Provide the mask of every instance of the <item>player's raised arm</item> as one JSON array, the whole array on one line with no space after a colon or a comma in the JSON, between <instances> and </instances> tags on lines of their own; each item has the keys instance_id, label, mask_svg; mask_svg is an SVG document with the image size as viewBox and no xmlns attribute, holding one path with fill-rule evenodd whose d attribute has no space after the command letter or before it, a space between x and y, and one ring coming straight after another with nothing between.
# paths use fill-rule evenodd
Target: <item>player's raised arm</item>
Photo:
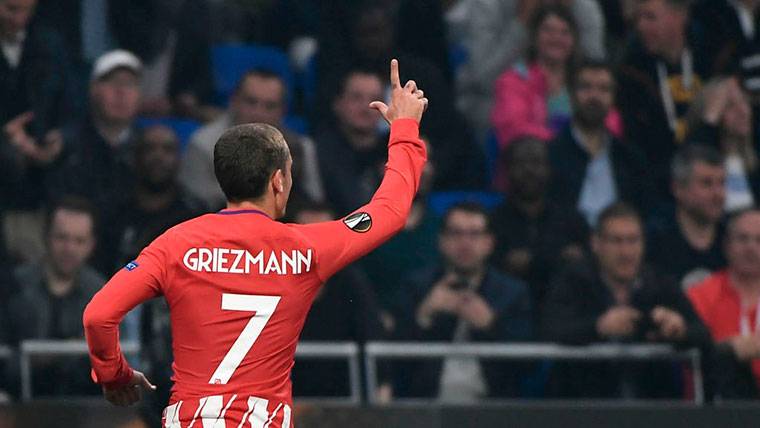
<instances>
[{"instance_id":1,"label":"player's raised arm","mask_svg":"<svg viewBox=\"0 0 760 428\"><path fill-rule=\"evenodd\" d=\"M165 268L165 260L161 247L162 235L142 252L137 259L115 274L93 298L87 306L83 315L85 337L88 345L94 380L103 386L104 397L115 405L129 405L139 400L139 387L151 390L155 389L142 374L130 368L119 346L119 324L126 313L139 304L160 294Z\"/></svg>"},{"instance_id":2,"label":"player's raised arm","mask_svg":"<svg viewBox=\"0 0 760 428\"><path fill-rule=\"evenodd\" d=\"M388 159L383 180L370 202L341 220L326 223L297 226L311 241L317 254L317 269L321 279L325 280L343 267L377 247L403 228L419 185L420 176L427 157L425 144L419 137L419 123L428 104L423 92L412 79L402 86L400 82L398 61L393 59L390 66L390 80L392 89L390 106L378 101L371 102L370 107L378 110L391 127L388 149Z\"/></svg>"}]
</instances>

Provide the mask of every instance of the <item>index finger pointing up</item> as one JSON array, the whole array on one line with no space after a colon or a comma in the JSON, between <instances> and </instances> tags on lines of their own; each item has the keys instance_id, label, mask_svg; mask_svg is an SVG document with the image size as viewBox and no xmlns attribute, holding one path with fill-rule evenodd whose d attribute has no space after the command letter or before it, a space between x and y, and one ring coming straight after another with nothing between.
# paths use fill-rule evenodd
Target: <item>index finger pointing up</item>
<instances>
[{"instance_id":1,"label":"index finger pointing up","mask_svg":"<svg viewBox=\"0 0 760 428\"><path fill-rule=\"evenodd\" d=\"M392 89L396 89L401 87L400 82L398 66L398 62L396 59L392 59L390 69L390 80Z\"/></svg>"}]
</instances>

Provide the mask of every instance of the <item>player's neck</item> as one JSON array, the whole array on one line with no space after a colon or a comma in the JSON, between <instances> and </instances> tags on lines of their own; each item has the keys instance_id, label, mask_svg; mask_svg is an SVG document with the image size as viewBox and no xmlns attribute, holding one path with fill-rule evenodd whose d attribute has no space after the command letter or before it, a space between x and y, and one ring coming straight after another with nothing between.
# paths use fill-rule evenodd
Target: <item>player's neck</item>
<instances>
[{"instance_id":1,"label":"player's neck","mask_svg":"<svg viewBox=\"0 0 760 428\"><path fill-rule=\"evenodd\" d=\"M731 280L733 285L743 304L752 305L756 304L760 298L760 278L755 275L748 274L744 274L735 271L731 273Z\"/></svg>"},{"instance_id":2,"label":"player's neck","mask_svg":"<svg viewBox=\"0 0 760 428\"><path fill-rule=\"evenodd\" d=\"M275 210L274 201L269 202L265 200L253 202L254 201L228 202L226 210L234 211L245 210L254 210L263 212L271 218L275 218Z\"/></svg>"}]
</instances>

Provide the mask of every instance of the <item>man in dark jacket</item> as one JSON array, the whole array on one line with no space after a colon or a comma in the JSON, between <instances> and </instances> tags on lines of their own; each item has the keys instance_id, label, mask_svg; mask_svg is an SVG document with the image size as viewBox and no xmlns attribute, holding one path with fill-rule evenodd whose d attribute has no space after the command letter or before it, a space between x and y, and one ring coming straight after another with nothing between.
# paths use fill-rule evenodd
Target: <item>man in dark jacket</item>
<instances>
[{"instance_id":1,"label":"man in dark jacket","mask_svg":"<svg viewBox=\"0 0 760 428\"><path fill-rule=\"evenodd\" d=\"M649 192L643 158L633 146L623 144L610 134L605 125L605 119L614 105L615 80L609 65L602 62L590 61L579 65L569 84L574 113L571 124L550 144L550 157L553 171L552 200L566 206L576 207L590 225L594 225L600 212L611 203L622 200L642 209L648 205L647 199Z\"/></svg>"},{"instance_id":2,"label":"man in dark jacket","mask_svg":"<svg viewBox=\"0 0 760 428\"><path fill-rule=\"evenodd\" d=\"M532 334L530 297L526 287L522 282L498 272L487 264L493 250L494 242L487 213L478 204L462 203L452 207L443 218L439 239L439 248L443 264L425 269L409 277L407 288L411 296L407 307L399 317L399 330L401 338L406 340L462 343L520 341L528 340ZM473 402L484 396L498 397L515 396L518 392L519 370L516 364L479 360L471 357L447 357L442 361L405 363L401 365L394 393L399 396L435 397L448 402Z\"/></svg>"},{"instance_id":3,"label":"man in dark jacket","mask_svg":"<svg viewBox=\"0 0 760 428\"><path fill-rule=\"evenodd\" d=\"M645 341L667 343L682 347L701 346L710 342L709 334L676 284L658 276L643 265L644 249L644 237L641 219L633 208L618 202L603 211L591 240L594 262L570 267L557 278L544 306L543 329L547 340L579 345L601 342L632 343ZM680 387L673 379L678 376L669 363L647 363L625 364L612 362L558 365L554 385L560 395L588 397L629 397L649 398L678 396Z\"/></svg>"}]
</instances>

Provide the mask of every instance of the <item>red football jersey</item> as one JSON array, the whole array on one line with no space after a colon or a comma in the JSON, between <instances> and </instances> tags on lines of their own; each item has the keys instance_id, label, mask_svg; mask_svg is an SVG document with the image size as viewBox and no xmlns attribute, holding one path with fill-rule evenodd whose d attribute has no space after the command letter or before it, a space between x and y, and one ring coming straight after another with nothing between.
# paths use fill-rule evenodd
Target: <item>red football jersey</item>
<instances>
[{"instance_id":1,"label":"red football jersey","mask_svg":"<svg viewBox=\"0 0 760 428\"><path fill-rule=\"evenodd\" d=\"M402 118L392 124L384 179L370 202L342 220L310 225L282 224L255 210L223 211L202 216L173 227L144 249L137 259L120 271L93 297L84 314L84 325L95 379L101 384L115 386L127 384L133 374L118 345L118 324L126 313L140 303L162 294L170 307L174 362L172 395L164 416L166 427L208 426L221 427L290 427L291 395L290 373L298 339L309 309L320 285L336 272L381 244L404 226L426 158L425 144L419 139L417 121Z\"/></svg>"}]
</instances>

